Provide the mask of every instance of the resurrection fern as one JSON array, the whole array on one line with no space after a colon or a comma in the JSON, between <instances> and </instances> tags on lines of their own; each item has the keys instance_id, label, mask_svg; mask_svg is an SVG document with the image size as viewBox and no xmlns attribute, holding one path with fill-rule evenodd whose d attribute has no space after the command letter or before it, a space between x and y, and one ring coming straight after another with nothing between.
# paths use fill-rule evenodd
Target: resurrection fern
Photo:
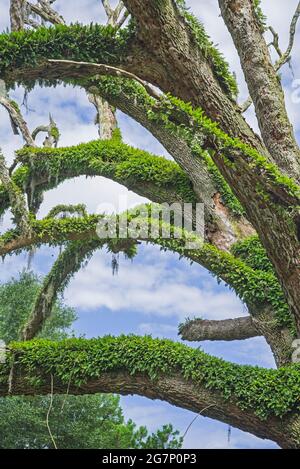
<instances>
[{"instance_id":1,"label":"resurrection fern","mask_svg":"<svg viewBox=\"0 0 300 469\"><path fill-rule=\"evenodd\" d=\"M57 342L38 340L20 343L13 342L9 345L10 353L14 358L14 368L19 380L27 381L38 390L48 380L51 373L57 382L79 386L91 380L95 380L104 373L126 372L133 376L144 374L154 381L159 380L161 376L179 376L197 386L203 386L208 389L216 391L226 400L234 400L241 409L250 409L263 420L273 416L282 417L291 411L299 408L300 380L299 364L276 370L233 364L218 358L212 357L203 352L169 340L154 339L150 337L122 336L116 338L111 336L95 339L69 339ZM6 385L10 369L9 360L0 368L0 384Z\"/></svg>"},{"instance_id":2,"label":"resurrection fern","mask_svg":"<svg viewBox=\"0 0 300 469\"><path fill-rule=\"evenodd\" d=\"M250 237L236 243L232 246L231 251L233 254L243 260L249 266L256 270L261 270L266 272L270 272L274 273L274 269L267 255L265 250L260 241L257 235L255 235Z\"/></svg>"},{"instance_id":3,"label":"resurrection fern","mask_svg":"<svg viewBox=\"0 0 300 469\"><path fill-rule=\"evenodd\" d=\"M111 64L120 62L126 49L126 46L132 34L132 29L128 28L124 28L118 31L112 27L95 24L84 26L79 24L67 25L60 24L52 27L40 27L36 30L32 30L28 29L11 33L4 33L0 34L0 75L5 76L6 72L10 71L13 77L14 70L22 67L33 66L40 62L45 62L46 59L65 59L81 61L86 61ZM14 80L7 79L7 85L14 86ZM45 84L51 84L51 79L49 83L45 78Z\"/></svg>"},{"instance_id":4,"label":"resurrection fern","mask_svg":"<svg viewBox=\"0 0 300 469\"><path fill-rule=\"evenodd\" d=\"M261 0L253 0L255 14L258 21L261 27L262 31L265 31L266 29L266 23L267 19L262 10L261 5Z\"/></svg>"},{"instance_id":5,"label":"resurrection fern","mask_svg":"<svg viewBox=\"0 0 300 469\"><path fill-rule=\"evenodd\" d=\"M236 99L238 92L238 86L234 75L230 71L229 66L224 57L213 43L208 34L207 34L203 25L196 16L189 12L186 6L185 0L176 0L182 14L191 29L193 35L205 58L209 61L213 71L223 89L232 99Z\"/></svg>"}]
</instances>

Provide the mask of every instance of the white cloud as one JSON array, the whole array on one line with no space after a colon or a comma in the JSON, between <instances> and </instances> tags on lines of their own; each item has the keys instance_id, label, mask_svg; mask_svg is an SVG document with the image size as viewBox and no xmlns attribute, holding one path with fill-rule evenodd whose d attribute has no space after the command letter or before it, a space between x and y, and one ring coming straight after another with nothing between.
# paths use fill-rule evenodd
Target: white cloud
<instances>
[{"instance_id":1,"label":"white cloud","mask_svg":"<svg viewBox=\"0 0 300 469\"><path fill-rule=\"evenodd\" d=\"M213 319L239 316L247 313L242 304L231 292L218 292L215 288L216 284L214 280L206 283L206 288L197 287L189 284L189 271L180 271L174 267L170 269L170 265L159 252L157 248L149 248L153 257L150 264L143 257L143 264L139 261L128 262L122 262L118 276L112 276L110 272L110 256L97 255L93 258L85 269L79 272L71 283L66 293L67 302L74 307L85 309L99 309L105 307L112 311L121 311L128 310L142 314L164 317L175 317L181 320L188 316L204 317Z\"/></svg>"}]
</instances>

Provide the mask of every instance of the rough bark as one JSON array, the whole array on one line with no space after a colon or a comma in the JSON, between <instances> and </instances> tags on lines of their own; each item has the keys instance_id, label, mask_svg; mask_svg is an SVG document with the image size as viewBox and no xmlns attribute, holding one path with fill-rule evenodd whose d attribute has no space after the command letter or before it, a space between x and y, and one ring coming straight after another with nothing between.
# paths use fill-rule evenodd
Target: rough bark
<instances>
[{"instance_id":1,"label":"rough bark","mask_svg":"<svg viewBox=\"0 0 300 469\"><path fill-rule=\"evenodd\" d=\"M219 0L222 16L230 32L236 47L254 106L259 125L264 142L273 160L281 170L296 180L300 182L300 151L295 139L292 127L287 115L282 87L272 63L268 47L262 33L254 12L253 2L249 0Z\"/></svg>"},{"instance_id":2,"label":"rough bark","mask_svg":"<svg viewBox=\"0 0 300 469\"><path fill-rule=\"evenodd\" d=\"M24 29L25 9L26 0L10 0L10 14L11 30L14 31L18 31Z\"/></svg>"},{"instance_id":3,"label":"rough bark","mask_svg":"<svg viewBox=\"0 0 300 469\"><path fill-rule=\"evenodd\" d=\"M194 154L192 148L181 138L170 131L167 126L160 122L156 122L148 117L148 112L151 108L141 102L133 95L120 89L118 93L110 92L108 88L90 84L94 81L90 80L84 85L86 89L105 97L110 104L119 109L147 129L164 147L187 174L192 182L194 190L199 202L204 202L206 212L208 212L206 220L207 232L207 239L219 248L224 250L228 250L232 244L241 238L249 236L254 233L254 229L244 216L235 216L226 205L222 199L210 173L202 160Z\"/></svg>"},{"instance_id":4,"label":"rough bark","mask_svg":"<svg viewBox=\"0 0 300 469\"><path fill-rule=\"evenodd\" d=\"M95 124L98 125L98 130L99 138L105 140L111 139L117 127L117 122L115 114L113 110L109 104L99 96L89 93L88 96L90 102L94 105L96 109L96 113Z\"/></svg>"},{"instance_id":5,"label":"rough bark","mask_svg":"<svg viewBox=\"0 0 300 469\"><path fill-rule=\"evenodd\" d=\"M0 150L0 180L7 192L9 197L10 205L12 212L14 216L15 222L20 231L20 233L26 236L31 234L31 229L27 207L25 198L23 194L20 190L14 183L10 177L8 168L6 166L4 157Z\"/></svg>"},{"instance_id":6,"label":"rough bark","mask_svg":"<svg viewBox=\"0 0 300 469\"><path fill-rule=\"evenodd\" d=\"M243 340L261 335L255 326L254 320L250 317L241 317L241 318L218 320L195 319L187 322L180 329L180 334L183 340L192 341L203 341L208 340L213 341L220 340L224 341Z\"/></svg>"},{"instance_id":7,"label":"rough bark","mask_svg":"<svg viewBox=\"0 0 300 469\"><path fill-rule=\"evenodd\" d=\"M102 393L117 393L123 395L138 395L154 400L162 400L178 407L212 418L253 434L262 439L269 439L276 442L283 448L295 448L295 443L291 435L286 432L289 422L278 419L269 419L264 423L256 416L240 409L232 402L224 404L224 398L216 393L187 382L177 374L171 377L159 376L157 380L151 381L147 376L118 372L103 373L100 377L80 386L70 385L69 394L76 395ZM38 387L31 387L26 382L26 375L19 374L13 385L13 395L45 395L50 393L50 379L48 384ZM66 394L66 385L59 383L55 379L53 390L54 394ZM8 396L7 389L0 385L0 396Z\"/></svg>"},{"instance_id":8,"label":"rough bark","mask_svg":"<svg viewBox=\"0 0 300 469\"><path fill-rule=\"evenodd\" d=\"M119 369L118 360L110 367L110 371L94 372L92 378L87 378L80 384L74 384L72 377L67 383L61 381L57 375L55 366L60 367L62 362L66 359L66 354L76 362L76 352L72 352L72 348L67 348L65 352L61 348L60 361L50 369L40 364L38 356L35 364L34 375L39 377L33 386L28 379L28 369L20 363L18 353L14 353L14 367L10 382L10 395L41 395L50 393L50 380L53 376L53 393L58 394L65 394L67 386L70 394L116 393L127 395L136 394L150 398L163 400L171 404L220 421L252 433L261 438L267 438L276 442L283 448L298 446L291 431L295 416L287 415L281 418L270 416L265 420L260 419L251 408L241 409L236 397L233 393L227 401L221 392L207 386L205 381L195 381L185 378L179 370L171 369L166 373L160 373L151 379L147 373L132 370L127 366L124 370ZM0 396L8 396L8 375L5 381L5 373L1 371ZM84 359L89 356L87 350L84 355ZM21 354L26 356L26 348ZM126 348L122 353L126 357ZM72 369L72 363L68 366Z\"/></svg>"}]
</instances>

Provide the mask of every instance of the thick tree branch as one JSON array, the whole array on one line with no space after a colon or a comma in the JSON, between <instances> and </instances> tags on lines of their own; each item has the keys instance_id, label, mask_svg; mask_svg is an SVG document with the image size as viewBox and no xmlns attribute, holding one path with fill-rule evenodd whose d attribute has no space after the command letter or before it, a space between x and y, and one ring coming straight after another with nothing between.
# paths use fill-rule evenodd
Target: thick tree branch
<instances>
[{"instance_id":1,"label":"thick tree branch","mask_svg":"<svg viewBox=\"0 0 300 469\"><path fill-rule=\"evenodd\" d=\"M170 130L169 124L175 120L170 115L170 122L160 118L159 102L155 101L137 84L125 79L107 77L102 79L83 80L82 84L89 92L103 96L110 104L128 115L147 129L164 147L187 174L191 181L198 200L204 203L207 214L206 220L207 236L210 242L221 249L229 249L230 245L235 242L236 236L250 236L254 231L249 222L242 215L243 209L224 180L208 154L206 162L202 152L197 151L193 141L189 142L184 140L180 134L180 122L178 126L178 135Z\"/></svg>"},{"instance_id":2,"label":"thick tree branch","mask_svg":"<svg viewBox=\"0 0 300 469\"><path fill-rule=\"evenodd\" d=\"M261 335L256 326L255 323L251 317L242 317L240 318L221 320L211 320L199 319L189 320L180 327L179 332L183 340L192 341L202 341L209 340L213 341L220 340L224 341L243 340Z\"/></svg>"},{"instance_id":3,"label":"thick tree branch","mask_svg":"<svg viewBox=\"0 0 300 469\"><path fill-rule=\"evenodd\" d=\"M251 97L254 103L259 125L264 142L270 153L272 158L281 170L298 181L300 180L300 151L295 139L292 127L287 115L282 88L272 63L267 44L262 34L254 13L253 2L249 0L236 1L218 0L224 20L231 34L238 52Z\"/></svg>"},{"instance_id":4,"label":"thick tree branch","mask_svg":"<svg viewBox=\"0 0 300 469\"><path fill-rule=\"evenodd\" d=\"M193 234L184 233L184 238L182 231L169 225L165 225L164 234L159 234L162 226L152 217L151 222L151 229L157 235L153 236L145 235L145 229L134 234L134 240L147 242L175 252L184 257L203 266L231 286L247 305L255 321L258 330L263 332L274 353L276 361L280 366L290 361L291 351L291 344L293 340L293 335L290 331L293 324L283 293L275 277L269 272L254 270L232 255L221 251L210 245L203 242ZM12 232L4 234L0 242L0 252L1 256L35 245L48 243L57 245L69 241L89 241L99 240L99 222L103 223L103 216L86 216L82 218L72 218L36 220L33 225L31 237L20 236ZM134 217L136 223L149 229L149 219L142 217ZM114 231L111 235L112 242L124 242L132 242L131 235L124 240L115 237ZM187 242L200 247L191 249L187 247ZM280 312L280 317L276 317L276 307ZM126 225L129 221L126 215ZM106 221L111 221L109 217Z\"/></svg>"},{"instance_id":5,"label":"thick tree branch","mask_svg":"<svg viewBox=\"0 0 300 469\"><path fill-rule=\"evenodd\" d=\"M117 128L117 122L114 110L106 101L99 96L95 94L88 93L88 97L89 101L93 104L96 110L95 124L98 126L98 130L99 138L103 140L108 140L114 137L114 132Z\"/></svg>"},{"instance_id":6,"label":"thick tree branch","mask_svg":"<svg viewBox=\"0 0 300 469\"><path fill-rule=\"evenodd\" d=\"M39 0L37 4L32 3L27 1L27 4L30 11L31 12L39 16L45 21L49 22L52 24L65 24L63 17L56 12L51 6L48 0ZM26 22L30 19L28 18L27 17Z\"/></svg>"},{"instance_id":7,"label":"thick tree branch","mask_svg":"<svg viewBox=\"0 0 300 469\"><path fill-rule=\"evenodd\" d=\"M202 352L165 340L122 336L118 338L110 337L88 341L83 339L70 340L59 343L32 342L12 345L9 353L14 355L14 374L10 391L14 395L32 395L49 393L50 385L50 373L54 378L54 393L65 393L67 384L71 394L91 394L97 392L111 392L123 394L137 394L153 399L161 399L179 407L198 413L206 408L203 415L222 421L263 438L271 439L283 447L292 447L296 445L291 433L292 418L287 412L297 405L299 393L297 379L290 368L280 374L275 370L260 370L260 380L256 380L258 369L231 364L209 356ZM8 392L8 384L9 364L1 367L0 395L5 396ZM279 400L283 402L282 417L275 416L272 406ZM291 390L292 394L288 402L285 395L287 383L293 383ZM35 377L35 385L30 385L29 376ZM255 414L259 411L267 418L263 420ZM223 399L227 392L227 399Z\"/></svg>"}]
</instances>

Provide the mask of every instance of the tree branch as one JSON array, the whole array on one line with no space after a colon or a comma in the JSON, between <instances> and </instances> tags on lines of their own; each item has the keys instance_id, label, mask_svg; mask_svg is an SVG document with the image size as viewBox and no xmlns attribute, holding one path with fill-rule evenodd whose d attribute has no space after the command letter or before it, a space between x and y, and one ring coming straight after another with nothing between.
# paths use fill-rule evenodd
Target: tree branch
<instances>
[{"instance_id":1,"label":"tree branch","mask_svg":"<svg viewBox=\"0 0 300 469\"><path fill-rule=\"evenodd\" d=\"M268 48L255 17L252 1L248 0L237 1L219 0L222 15L232 37L239 55L250 94L254 104L259 125L264 142L273 159L281 170L288 175L298 181L300 172L300 151L295 139L291 125L286 110L282 88L272 63Z\"/></svg>"},{"instance_id":2,"label":"tree branch","mask_svg":"<svg viewBox=\"0 0 300 469\"><path fill-rule=\"evenodd\" d=\"M87 62L80 62L68 60L58 60L50 59L47 61L51 64L58 65L64 66L68 69L74 68L81 76L104 75L127 78L134 80L143 86L149 95L156 99L160 99L160 94L155 91L149 84L142 80L137 76L125 70L107 65L103 64L99 64Z\"/></svg>"},{"instance_id":3,"label":"tree branch","mask_svg":"<svg viewBox=\"0 0 300 469\"><path fill-rule=\"evenodd\" d=\"M31 235L31 228L25 198L17 185L13 181L10 177L8 168L6 166L4 157L0 149L0 179L4 188L7 192L9 197L10 205L13 214L15 219L15 222L20 231L21 235L26 236Z\"/></svg>"},{"instance_id":4,"label":"tree branch","mask_svg":"<svg viewBox=\"0 0 300 469\"><path fill-rule=\"evenodd\" d=\"M284 52L276 63L274 67L277 72L285 63L289 61L294 44L296 29L297 23L299 19L300 15L300 2L299 2L291 22L290 28L289 43L287 48L285 52Z\"/></svg>"},{"instance_id":5,"label":"tree branch","mask_svg":"<svg viewBox=\"0 0 300 469\"><path fill-rule=\"evenodd\" d=\"M294 43L295 36L297 23L300 15L300 1L295 13L292 19L290 27L289 44L285 52L283 54L279 46L279 37L278 35L272 26L269 26L269 30L270 30L273 36L273 42L269 45L273 45L275 49L279 56L279 58L275 64L274 63L274 68L277 73L285 63L289 62ZM250 96L241 107L243 114L249 108L252 103L252 99Z\"/></svg>"},{"instance_id":6,"label":"tree branch","mask_svg":"<svg viewBox=\"0 0 300 469\"><path fill-rule=\"evenodd\" d=\"M130 336L123 336L119 338L107 337L91 340L73 339L57 343L36 341L11 345L9 352L14 358L14 377L11 388L11 395L32 395L49 393L50 374L53 376L53 390L55 394L65 393L68 384L70 394L91 394L97 392L110 392L124 394L137 394L153 399L161 399L179 407L198 413L206 408L203 415L222 421L263 438L271 439L283 447L294 447L296 444L288 430L291 424L291 418L288 414L289 410L296 407L300 390L295 373L291 367L282 372L260 369L260 380L257 379L257 367L246 367L228 363L210 356L200 351L170 341ZM9 373L9 364L1 367L0 395L7 395L7 381ZM276 406L279 400L281 404L280 411L281 417L276 416ZM291 396L286 400L287 385ZM30 385L30 377L35 378L34 385ZM257 416L258 412L265 417L265 421Z\"/></svg>"},{"instance_id":7,"label":"tree branch","mask_svg":"<svg viewBox=\"0 0 300 469\"><path fill-rule=\"evenodd\" d=\"M110 5L110 1L108 0L101 0L107 16L109 19L112 16L113 10Z\"/></svg>"},{"instance_id":8,"label":"tree branch","mask_svg":"<svg viewBox=\"0 0 300 469\"><path fill-rule=\"evenodd\" d=\"M4 81L0 79L0 104L4 106L8 112L13 126L14 133L18 134L18 129L19 129L27 145L33 147L35 146L35 142L31 135L29 130L27 124L24 119L17 104L13 100L9 99L9 96L7 95L6 86Z\"/></svg>"},{"instance_id":9,"label":"tree branch","mask_svg":"<svg viewBox=\"0 0 300 469\"><path fill-rule=\"evenodd\" d=\"M242 317L240 318L221 320L211 320L199 319L189 320L180 326L179 332L183 340L192 341L203 341L208 340L215 341L220 340L225 341L242 340L262 335L258 330L255 323L251 317Z\"/></svg>"},{"instance_id":10,"label":"tree branch","mask_svg":"<svg viewBox=\"0 0 300 469\"><path fill-rule=\"evenodd\" d=\"M108 103L99 96L94 94L88 93L88 97L89 101L93 104L96 109L96 113L95 124L98 125L98 132L100 140L108 140L113 138L114 132L117 128L117 122L114 110Z\"/></svg>"},{"instance_id":11,"label":"tree branch","mask_svg":"<svg viewBox=\"0 0 300 469\"><path fill-rule=\"evenodd\" d=\"M11 30L14 31L19 31L23 29L24 27L25 14L25 10L26 0L10 0L10 16Z\"/></svg>"},{"instance_id":12,"label":"tree branch","mask_svg":"<svg viewBox=\"0 0 300 469\"><path fill-rule=\"evenodd\" d=\"M293 334L291 330L293 322L281 288L275 276L271 273L252 269L239 259L208 244L204 243L194 234L183 232L179 229L164 223L164 230L156 218L151 218L151 231L158 236L150 236L145 234L149 229L149 218L134 215L134 220L140 227L144 227L141 232L134 231L134 240L129 233L125 240L117 238L115 232L111 233L111 243L121 243L122 250L130 242L147 242L178 253L182 257L186 258L203 266L231 286L247 305L255 321L258 330L263 332L274 353L276 361L280 366L290 361L291 344L293 340ZM100 220L102 227L106 217L90 215L83 218L71 218L36 220L32 227L32 233L30 237L19 236L13 232L5 233L0 240L0 256L32 246L46 243L58 245L68 241L79 241L98 240L103 237L98 231ZM129 227L130 214L124 214L125 218L119 219ZM186 247L193 242L194 249ZM279 307L280 317L276 312ZM107 221L113 221L108 216ZM108 236L105 232L105 241ZM118 220L116 226L120 226Z\"/></svg>"},{"instance_id":13,"label":"tree branch","mask_svg":"<svg viewBox=\"0 0 300 469\"><path fill-rule=\"evenodd\" d=\"M32 133L32 138L34 142L36 138L39 133L44 132L48 134L45 139L42 145L46 148L52 148L52 147L56 148L59 140L60 134L58 128L51 115L50 113L49 115L49 121L50 121L48 125L41 125L36 128Z\"/></svg>"},{"instance_id":14,"label":"tree branch","mask_svg":"<svg viewBox=\"0 0 300 469\"><path fill-rule=\"evenodd\" d=\"M62 16L57 13L51 6L48 1L43 0L39 0L37 4L33 4L33 3L27 1L27 4L31 12L38 15L44 20L51 23L52 24L65 24L65 22ZM26 22L30 19L28 18L27 18Z\"/></svg>"}]
</instances>

